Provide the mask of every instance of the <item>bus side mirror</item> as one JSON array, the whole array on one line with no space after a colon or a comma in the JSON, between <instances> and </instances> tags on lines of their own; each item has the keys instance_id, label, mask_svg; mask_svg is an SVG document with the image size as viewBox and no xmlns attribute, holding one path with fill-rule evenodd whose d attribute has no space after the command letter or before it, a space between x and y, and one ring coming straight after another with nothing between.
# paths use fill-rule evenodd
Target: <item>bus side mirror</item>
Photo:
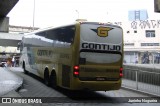
<instances>
[{"instance_id":1,"label":"bus side mirror","mask_svg":"<svg viewBox=\"0 0 160 106\"><path fill-rule=\"evenodd\" d=\"M18 42L17 49L18 50L20 50L21 42Z\"/></svg>"}]
</instances>

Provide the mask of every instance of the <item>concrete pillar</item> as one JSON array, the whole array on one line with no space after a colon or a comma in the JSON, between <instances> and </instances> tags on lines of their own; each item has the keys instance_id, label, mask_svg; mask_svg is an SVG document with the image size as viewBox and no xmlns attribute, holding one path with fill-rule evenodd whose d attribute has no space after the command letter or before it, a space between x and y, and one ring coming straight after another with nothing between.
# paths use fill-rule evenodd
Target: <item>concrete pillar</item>
<instances>
[{"instance_id":1,"label":"concrete pillar","mask_svg":"<svg viewBox=\"0 0 160 106\"><path fill-rule=\"evenodd\" d=\"M0 17L0 32L3 32L8 33L9 31L9 17Z\"/></svg>"}]
</instances>

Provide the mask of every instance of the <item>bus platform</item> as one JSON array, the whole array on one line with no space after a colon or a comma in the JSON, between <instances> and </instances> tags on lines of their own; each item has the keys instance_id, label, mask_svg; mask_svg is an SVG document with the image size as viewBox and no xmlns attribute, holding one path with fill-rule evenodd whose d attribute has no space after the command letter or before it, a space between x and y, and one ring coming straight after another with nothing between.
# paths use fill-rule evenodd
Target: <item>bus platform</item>
<instances>
[{"instance_id":1,"label":"bus platform","mask_svg":"<svg viewBox=\"0 0 160 106\"><path fill-rule=\"evenodd\" d=\"M145 92L146 93L156 96L160 96L160 85L159 81L160 77L160 64L124 64L123 68L124 68L123 74L124 74L122 81L122 86L126 88L133 89L137 91Z\"/></svg>"},{"instance_id":2,"label":"bus platform","mask_svg":"<svg viewBox=\"0 0 160 106\"><path fill-rule=\"evenodd\" d=\"M1 97L5 95L6 95L12 91L14 91L19 88L22 84L23 82L23 78L20 77L16 75L10 71L6 68L4 67L0 67L0 95ZM12 96L14 96L13 94Z\"/></svg>"},{"instance_id":3,"label":"bus platform","mask_svg":"<svg viewBox=\"0 0 160 106\"><path fill-rule=\"evenodd\" d=\"M0 67L0 90L1 88L0 92L0 96L2 96L6 95L11 94L12 97L14 97L14 94L16 97L15 93L16 94L15 90L20 87L23 83L23 78L20 77L13 73L12 71L18 71L22 72L23 71L22 68L18 67ZM160 64L153 64L155 65L151 64L125 64L125 66L132 66L132 68L134 69L133 67L137 66L137 67L141 67L142 70L142 68L149 69L148 71L152 69L156 70L154 69L157 69L160 73ZM130 80L127 80L123 79L122 83L123 81L122 85L125 86L129 84L132 84L133 87L136 87L133 85L137 85L130 82ZM11 92L11 91L13 91L12 95ZM147 86L150 85L149 83Z\"/></svg>"}]
</instances>

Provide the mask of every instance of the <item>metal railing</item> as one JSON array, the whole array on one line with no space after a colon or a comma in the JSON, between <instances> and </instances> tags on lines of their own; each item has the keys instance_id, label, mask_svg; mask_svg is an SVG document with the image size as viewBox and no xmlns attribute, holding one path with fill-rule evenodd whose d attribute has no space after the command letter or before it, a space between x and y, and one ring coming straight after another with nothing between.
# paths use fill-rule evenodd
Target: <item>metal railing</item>
<instances>
[{"instance_id":1,"label":"metal railing","mask_svg":"<svg viewBox=\"0 0 160 106\"><path fill-rule=\"evenodd\" d=\"M159 96L160 96L160 73L156 72L142 71L144 70L137 69L125 68L123 72L124 76L122 82L122 87L125 87L140 91L154 95Z\"/></svg>"}]
</instances>

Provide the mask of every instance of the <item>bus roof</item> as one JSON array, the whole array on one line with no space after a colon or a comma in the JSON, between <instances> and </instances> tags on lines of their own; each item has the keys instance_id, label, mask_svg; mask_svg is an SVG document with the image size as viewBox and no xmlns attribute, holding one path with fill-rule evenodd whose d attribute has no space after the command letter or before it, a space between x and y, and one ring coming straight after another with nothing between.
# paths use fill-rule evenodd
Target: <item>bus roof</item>
<instances>
[{"instance_id":1,"label":"bus roof","mask_svg":"<svg viewBox=\"0 0 160 106\"><path fill-rule=\"evenodd\" d=\"M73 23L64 25L54 26L56 27L52 26L45 28L39 29L33 32L26 34L29 35L27 34L32 34L45 31L58 28L68 26L75 25L77 23Z\"/></svg>"},{"instance_id":2,"label":"bus roof","mask_svg":"<svg viewBox=\"0 0 160 106\"><path fill-rule=\"evenodd\" d=\"M69 24L61 25L54 27L55 26L46 27L48 28L39 29L33 32L29 33L26 34L29 35L27 34L31 35L29 34L35 34L36 33L45 31L58 28L68 26L74 25L78 23L83 24L97 24L97 23L101 25L105 25L115 27L122 28L120 26L112 24L99 22L95 22L81 21L76 21L76 22Z\"/></svg>"}]
</instances>

